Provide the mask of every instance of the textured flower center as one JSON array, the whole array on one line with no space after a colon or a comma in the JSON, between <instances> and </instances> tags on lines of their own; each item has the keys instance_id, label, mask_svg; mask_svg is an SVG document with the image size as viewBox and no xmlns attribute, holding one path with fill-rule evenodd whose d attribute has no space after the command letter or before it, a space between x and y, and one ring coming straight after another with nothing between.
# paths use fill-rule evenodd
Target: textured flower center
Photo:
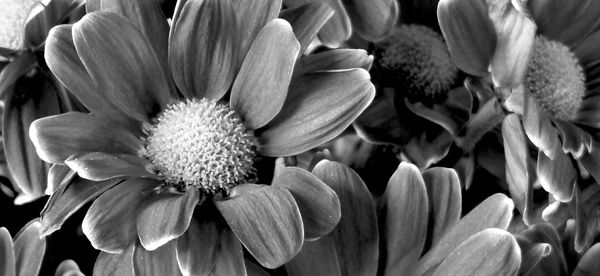
<instances>
[{"instance_id":1,"label":"textured flower center","mask_svg":"<svg viewBox=\"0 0 600 276\"><path fill-rule=\"evenodd\" d=\"M381 68L391 71L400 83L399 85L405 87L409 93L422 98L434 98L440 96L443 92L447 91L454 82L457 76L458 70L450 58L449 53L441 35L426 26L418 25L403 25L396 28L390 36L381 42L377 43L375 53L378 64Z\"/></svg>"},{"instance_id":2,"label":"textured flower center","mask_svg":"<svg viewBox=\"0 0 600 276\"><path fill-rule=\"evenodd\" d=\"M566 120L572 119L580 106L585 92L585 77L583 70L574 54L570 51L568 47L558 42L551 41L542 36L538 36L536 40L526 72L524 79L524 83L533 96L544 110L552 115L556 118Z\"/></svg>"},{"instance_id":3,"label":"textured flower center","mask_svg":"<svg viewBox=\"0 0 600 276\"><path fill-rule=\"evenodd\" d=\"M37 0L0 0L0 47L15 49L22 49L23 33L24 25L30 12L41 1Z\"/></svg>"},{"instance_id":4,"label":"textured flower center","mask_svg":"<svg viewBox=\"0 0 600 276\"><path fill-rule=\"evenodd\" d=\"M171 105L157 118L157 122L147 129L148 134L146 148L146 154L149 159L157 168L159 173L165 180L168 185L180 188L194 186L207 194L214 194L221 191L226 191L233 186L247 182L251 182L255 175L254 161L256 156L256 149L253 136L246 128L237 114L227 106L208 100L189 100Z\"/></svg>"}]
</instances>

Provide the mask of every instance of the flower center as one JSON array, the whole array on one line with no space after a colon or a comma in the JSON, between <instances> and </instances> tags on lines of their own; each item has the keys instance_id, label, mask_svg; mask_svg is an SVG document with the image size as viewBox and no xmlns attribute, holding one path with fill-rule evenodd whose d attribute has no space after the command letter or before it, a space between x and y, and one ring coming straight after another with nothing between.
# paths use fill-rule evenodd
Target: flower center
<instances>
[{"instance_id":1,"label":"flower center","mask_svg":"<svg viewBox=\"0 0 600 276\"><path fill-rule=\"evenodd\" d=\"M21 49L23 45L23 38L24 26L29 14L32 10L40 1L36 0L10 0L6 1L2 1L2 7L0 10L0 47L12 49Z\"/></svg>"},{"instance_id":2,"label":"flower center","mask_svg":"<svg viewBox=\"0 0 600 276\"><path fill-rule=\"evenodd\" d=\"M244 125L238 115L227 106L208 100L189 100L171 105L159 115L155 124L146 129L148 136L146 140L146 154L149 159L157 168L159 173L168 185L182 189L191 186L195 186L206 194L213 194L230 189L238 184L252 182L255 175L254 161L256 156L256 149L253 136Z\"/></svg>"},{"instance_id":3,"label":"flower center","mask_svg":"<svg viewBox=\"0 0 600 276\"><path fill-rule=\"evenodd\" d=\"M585 91L585 77L583 70L574 54L570 51L568 47L558 42L551 41L542 36L537 36L524 79L524 83L530 92L544 110L559 119L568 120L573 118L581 104Z\"/></svg>"},{"instance_id":4,"label":"flower center","mask_svg":"<svg viewBox=\"0 0 600 276\"><path fill-rule=\"evenodd\" d=\"M396 28L390 36L381 42L377 43L375 53L378 65L385 70L389 70L399 83L397 85L403 86L410 94L424 98L436 98L443 95L443 92L447 91L454 82L458 74L458 70L451 60L447 47L444 42L442 36L426 26L418 25L403 25Z\"/></svg>"}]
</instances>

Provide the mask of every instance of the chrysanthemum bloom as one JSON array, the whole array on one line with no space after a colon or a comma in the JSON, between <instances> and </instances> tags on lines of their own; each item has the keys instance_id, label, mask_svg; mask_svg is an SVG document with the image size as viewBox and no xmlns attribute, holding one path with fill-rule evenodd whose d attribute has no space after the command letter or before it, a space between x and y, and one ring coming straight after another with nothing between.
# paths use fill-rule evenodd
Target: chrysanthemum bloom
<instances>
[{"instance_id":1,"label":"chrysanthemum bloom","mask_svg":"<svg viewBox=\"0 0 600 276\"><path fill-rule=\"evenodd\" d=\"M41 224L36 219L27 224L18 232L16 236L12 239L7 229L3 227L0 228L0 275L13 276L23 276L38 275L41 267L46 249L46 242L45 238L40 236ZM76 276L83 275L76 263L71 260L65 260L57 268L55 275L60 276Z\"/></svg>"},{"instance_id":2,"label":"chrysanthemum bloom","mask_svg":"<svg viewBox=\"0 0 600 276\"><path fill-rule=\"evenodd\" d=\"M596 179L600 179L598 151L593 149L597 139L599 109L598 100L598 56L595 50L600 36L597 14L600 10L600 2L583 0L570 2L533 0L528 2L501 0L495 2L443 0L439 6L438 13L444 35L449 43L452 56L462 70L477 76L489 76L497 87L516 88L506 103L521 115L526 135L539 150L536 171L542 187L560 201L569 201L572 195L573 183L577 178L577 171L573 160L579 161ZM507 160L509 174L526 168L526 160ZM527 177L509 176L509 184L516 186L515 181L527 181ZM527 147L509 144L505 147Z\"/></svg>"},{"instance_id":3,"label":"chrysanthemum bloom","mask_svg":"<svg viewBox=\"0 0 600 276\"><path fill-rule=\"evenodd\" d=\"M48 70L43 59L43 44L50 28L60 23L74 18L73 14L79 10L83 10L83 2L79 0L59 0L45 1L45 7L41 1L19 0L2 0L0 5L0 59L8 62L0 74L0 98L4 103L3 121L2 128L3 142L7 165L10 173L3 176L11 179L14 190L20 195L14 200L17 204L26 202L37 198L45 194L48 172L50 165L39 159L31 142L28 138L28 130L30 125L35 119L74 109L74 104L66 91Z\"/></svg>"},{"instance_id":4,"label":"chrysanthemum bloom","mask_svg":"<svg viewBox=\"0 0 600 276\"><path fill-rule=\"evenodd\" d=\"M318 35L319 42L330 48L337 48L342 45L355 34L368 41L378 41L384 38L391 30L396 23L399 13L399 7L396 0L373 0L369 1L355 0L284 0L283 3L288 7L295 7L310 3L322 3L327 4L333 8L335 12L330 20L323 26Z\"/></svg>"},{"instance_id":5,"label":"chrysanthemum bloom","mask_svg":"<svg viewBox=\"0 0 600 276\"><path fill-rule=\"evenodd\" d=\"M125 2L104 0L100 3L88 1L88 8L115 11L126 16L104 11L90 13L74 25L63 25L53 29L46 44L46 60L51 70L92 113L68 113L38 120L30 127L30 136L41 158L53 164L65 164L82 178L97 181L93 192L88 187L64 185L50 200L42 219L48 233L53 230L52 212L74 202L74 208L100 194L90 207L83 222L83 231L94 246L102 251L96 266L118 259L130 264L132 259L136 271L143 274L151 270L161 275L171 275L180 269L185 275L203 275L210 272L222 275L239 275L244 273L241 244L265 267L273 268L282 265L298 252L305 238L316 238L330 231L339 219L339 202L334 192L309 172L291 168L274 178L271 185L255 184L259 174L254 164L260 156L285 156L300 153L327 141L342 132L372 100L374 91L367 72L359 67L368 66L364 52L345 51L348 56L365 58L335 60L336 52L298 59L300 50L311 39L299 43L288 21L276 19L282 5L279 1L243 2L216 0L178 2L170 33L165 18L155 4L145 1ZM295 32L317 31L310 20L296 20Z\"/></svg>"},{"instance_id":6,"label":"chrysanthemum bloom","mask_svg":"<svg viewBox=\"0 0 600 276\"><path fill-rule=\"evenodd\" d=\"M416 166L403 162L390 179L385 193L376 204L358 175L348 167L335 162L321 161L312 172L333 188L339 196L343 215L339 223L331 233L313 242L307 242L299 254L285 266L289 275L517 275L521 261L521 252L514 237L506 230L512 217L513 201L500 193L491 196L461 218L461 189L457 174L452 169L438 168L429 169L421 174Z\"/></svg>"}]
</instances>

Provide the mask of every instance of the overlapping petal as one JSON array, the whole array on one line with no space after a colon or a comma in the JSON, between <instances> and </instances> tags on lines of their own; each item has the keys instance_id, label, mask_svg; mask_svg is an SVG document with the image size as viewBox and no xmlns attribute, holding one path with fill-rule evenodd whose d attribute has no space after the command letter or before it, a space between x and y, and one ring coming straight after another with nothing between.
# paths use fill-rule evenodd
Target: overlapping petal
<instances>
[{"instance_id":1,"label":"overlapping petal","mask_svg":"<svg viewBox=\"0 0 600 276\"><path fill-rule=\"evenodd\" d=\"M65 164L83 178L95 181L102 181L119 177L144 177L157 179L160 177L150 171L152 164L146 160L133 155L123 154L111 154L100 152L87 152L89 153L75 154L65 160Z\"/></svg>"},{"instance_id":2,"label":"overlapping petal","mask_svg":"<svg viewBox=\"0 0 600 276\"><path fill-rule=\"evenodd\" d=\"M332 7L324 3L315 2L284 10L280 13L280 18L287 20L291 25L296 37L300 43L300 55L304 53L307 48L316 36L318 32L322 27L334 14Z\"/></svg>"},{"instance_id":3,"label":"overlapping petal","mask_svg":"<svg viewBox=\"0 0 600 276\"><path fill-rule=\"evenodd\" d=\"M392 29L396 25L400 11L398 2L395 0L375 0L371 1L355 0L342 0L345 8L350 18L354 31L369 41L378 41L384 38Z\"/></svg>"}]
</instances>

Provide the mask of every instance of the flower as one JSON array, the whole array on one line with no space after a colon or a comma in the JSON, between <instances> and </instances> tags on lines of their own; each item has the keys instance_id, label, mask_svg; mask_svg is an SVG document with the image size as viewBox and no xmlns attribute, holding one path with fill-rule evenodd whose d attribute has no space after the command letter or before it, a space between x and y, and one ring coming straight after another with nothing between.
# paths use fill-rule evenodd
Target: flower
<instances>
[{"instance_id":1,"label":"flower","mask_svg":"<svg viewBox=\"0 0 600 276\"><path fill-rule=\"evenodd\" d=\"M293 27L287 21L275 18L280 12L281 3L277 1L261 2L263 6L219 0L197 1L178 2L170 32L166 19L155 2L135 1L128 5L113 5L111 1L89 2L88 11L95 10L73 25L61 25L52 30L46 43L46 60L53 73L92 113L72 112L37 120L30 128L30 136L41 159L54 164L65 164L81 178L62 185L51 198L41 217L45 235L58 228L65 218L85 202L95 199L83 220L83 231L95 248L103 250L96 263L121 260L143 274L155 269L166 276L180 270L186 275L211 273L236 275L243 273L242 245L265 267L276 268L298 253L305 239L314 239L330 231L339 218L339 202L333 191L307 171L292 167L273 177L271 185L253 184L269 180L259 167L259 156L280 157L302 152L328 141L343 131L372 100L374 91L367 72L361 68L371 64L363 51L343 51L354 59L336 63L337 52L297 58L310 39L297 40L294 33L317 32L319 22L300 9Z\"/></svg>"},{"instance_id":2,"label":"flower","mask_svg":"<svg viewBox=\"0 0 600 276\"><path fill-rule=\"evenodd\" d=\"M0 227L0 250L3 254L0 255L0 262L2 265L0 268L1 275L15 275L20 276L37 275L39 274L46 248L46 239L40 236L41 225L37 219L35 219L26 224L17 234L12 240L7 228ZM64 260L58 267L55 275L59 276L68 275L83 275L74 261L70 260Z\"/></svg>"},{"instance_id":3,"label":"flower","mask_svg":"<svg viewBox=\"0 0 600 276\"><path fill-rule=\"evenodd\" d=\"M453 169L439 168L428 169L421 174L416 166L402 162L388 182L386 191L376 204L358 175L343 164L324 160L317 164L312 172L334 189L339 196L343 215L335 229L329 234L313 242L307 242L300 253L286 265L286 270L293 275L350 275L510 275L515 275L521 263L521 252L514 237L506 230L512 218L513 202L502 194L491 195L461 219L461 189L457 174Z\"/></svg>"},{"instance_id":4,"label":"flower","mask_svg":"<svg viewBox=\"0 0 600 276\"><path fill-rule=\"evenodd\" d=\"M8 49L21 49L23 46L23 30L27 19L30 13L36 6L40 4L37 0L3 0L3 8L0 12L0 17L2 21L0 21L0 47Z\"/></svg>"}]
</instances>

